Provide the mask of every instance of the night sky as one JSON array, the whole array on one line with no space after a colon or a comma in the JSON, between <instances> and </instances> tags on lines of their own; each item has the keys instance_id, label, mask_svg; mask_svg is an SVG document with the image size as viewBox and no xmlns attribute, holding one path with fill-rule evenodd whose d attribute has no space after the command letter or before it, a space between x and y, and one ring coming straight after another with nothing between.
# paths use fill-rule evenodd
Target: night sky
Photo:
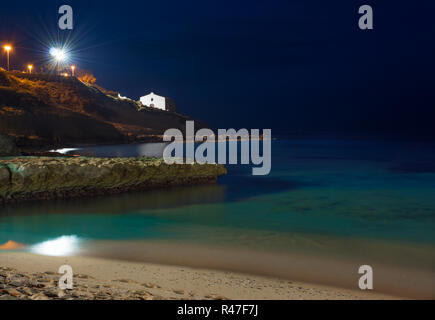
<instances>
[{"instance_id":1,"label":"night sky","mask_svg":"<svg viewBox=\"0 0 435 320\"><path fill-rule=\"evenodd\" d=\"M377 1L359 0L327 1L323 0L267 1L208 0L192 1L94 1L3 1L0 10L0 41L9 41L15 46L11 62L14 69L22 69L29 61L36 65L47 56L43 44L50 45L50 39L69 39L73 43L74 63L80 68L93 70L99 84L136 100L151 91L173 98L183 113L204 120L216 128L271 128L277 131L323 135L338 134L342 136L367 135L435 138L435 1ZM70 4L74 11L74 31L60 31L57 27L58 9L61 4ZM358 7L365 4L372 5L374 13L374 30L361 31L358 27ZM1 65L5 68L5 56L2 52Z\"/></svg>"}]
</instances>

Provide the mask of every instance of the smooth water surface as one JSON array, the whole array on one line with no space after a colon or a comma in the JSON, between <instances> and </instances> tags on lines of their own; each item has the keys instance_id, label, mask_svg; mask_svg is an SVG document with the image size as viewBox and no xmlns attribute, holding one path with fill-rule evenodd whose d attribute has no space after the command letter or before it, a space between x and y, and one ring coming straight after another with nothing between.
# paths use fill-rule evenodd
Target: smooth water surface
<instances>
[{"instance_id":1,"label":"smooth water surface","mask_svg":"<svg viewBox=\"0 0 435 320\"><path fill-rule=\"evenodd\" d=\"M270 251L291 252L300 250L327 253L356 254L370 244L370 255L376 255L376 243L407 244L419 252L412 258L416 265L434 266L433 246L435 241L435 144L425 142L410 142L354 140L279 139L272 142L272 170L269 176L251 176L252 165L228 165L228 175L221 178L217 185L181 187L105 197L25 203L0 207L0 243L9 240L30 244L34 244L64 236L72 235L84 240L145 240L186 241L194 244L236 247ZM161 155L166 144L130 145L92 147L71 151L75 154L102 156L116 156ZM394 256L406 260L399 250Z\"/></svg>"}]
</instances>

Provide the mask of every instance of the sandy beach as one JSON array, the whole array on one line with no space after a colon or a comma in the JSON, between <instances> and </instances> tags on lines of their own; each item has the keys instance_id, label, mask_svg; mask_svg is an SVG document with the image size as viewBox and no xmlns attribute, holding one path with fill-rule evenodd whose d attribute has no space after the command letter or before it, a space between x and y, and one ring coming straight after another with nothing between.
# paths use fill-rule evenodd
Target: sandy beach
<instances>
[{"instance_id":1,"label":"sandy beach","mask_svg":"<svg viewBox=\"0 0 435 320\"><path fill-rule=\"evenodd\" d=\"M144 300L165 299L212 299L216 300L227 299L275 299L280 300L297 299L396 299L397 297L363 291L351 290L311 284L260 276L256 276L239 273L146 263L128 262L119 260L84 257L55 257L19 252L0 252L0 299L33 299L37 300L52 299L140 299ZM58 288L59 275L57 272L59 267L65 264L71 265L74 273L74 289L63 291Z\"/></svg>"}]
</instances>

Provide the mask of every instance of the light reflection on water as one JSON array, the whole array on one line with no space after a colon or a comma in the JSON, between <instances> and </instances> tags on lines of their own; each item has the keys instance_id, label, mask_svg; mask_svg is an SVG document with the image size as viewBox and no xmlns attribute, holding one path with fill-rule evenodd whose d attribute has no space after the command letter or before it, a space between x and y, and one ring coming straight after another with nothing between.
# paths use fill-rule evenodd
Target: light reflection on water
<instances>
[{"instance_id":1,"label":"light reflection on water","mask_svg":"<svg viewBox=\"0 0 435 320\"><path fill-rule=\"evenodd\" d=\"M71 235L69 236L62 236L55 239L44 241L30 246L29 251L36 254L52 256L68 256L73 255L78 253L80 239L77 236Z\"/></svg>"},{"instance_id":2,"label":"light reflection on water","mask_svg":"<svg viewBox=\"0 0 435 320\"><path fill-rule=\"evenodd\" d=\"M111 145L97 146L75 148L64 148L50 151L66 154L70 154L86 156L109 157L135 157L139 156L154 157L162 157L164 148L169 144L167 143L144 143L140 144Z\"/></svg>"}]
</instances>

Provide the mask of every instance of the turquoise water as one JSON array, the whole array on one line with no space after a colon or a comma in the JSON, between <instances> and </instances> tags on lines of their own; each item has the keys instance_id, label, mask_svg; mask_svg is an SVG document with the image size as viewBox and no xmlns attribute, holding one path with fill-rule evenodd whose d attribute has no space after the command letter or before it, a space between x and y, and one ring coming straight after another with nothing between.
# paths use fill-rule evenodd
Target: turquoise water
<instances>
[{"instance_id":1,"label":"turquoise water","mask_svg":"<svg viewBox=\"0 0 435 320\"><path fill-rule=\"evenodd\" d=\"M333 250L339 240L349 245L353 239L358 239L359 243L382 241L411 244L415 247L431 248L435 243L435 147L434 143L355 140L303 140L279 139L272 142L272 170L269 176L251 176L251 166L228 165L228 175L220 179L218 185L175 188L171 189L96 198L23 203L0 207L0 243L11 239L18 242L33 244L67 235L74 235L81 239L163 240L178 241L182 240L197 244L227 246L264 250L293 251L302 243L304 248L316 250ZM86 148L73 153L102 156L135 156L142 152L157 156L163 149L163 144L145 144ZM319 240L331 238L334 242Z\"/></svg>"}]
</instances>

